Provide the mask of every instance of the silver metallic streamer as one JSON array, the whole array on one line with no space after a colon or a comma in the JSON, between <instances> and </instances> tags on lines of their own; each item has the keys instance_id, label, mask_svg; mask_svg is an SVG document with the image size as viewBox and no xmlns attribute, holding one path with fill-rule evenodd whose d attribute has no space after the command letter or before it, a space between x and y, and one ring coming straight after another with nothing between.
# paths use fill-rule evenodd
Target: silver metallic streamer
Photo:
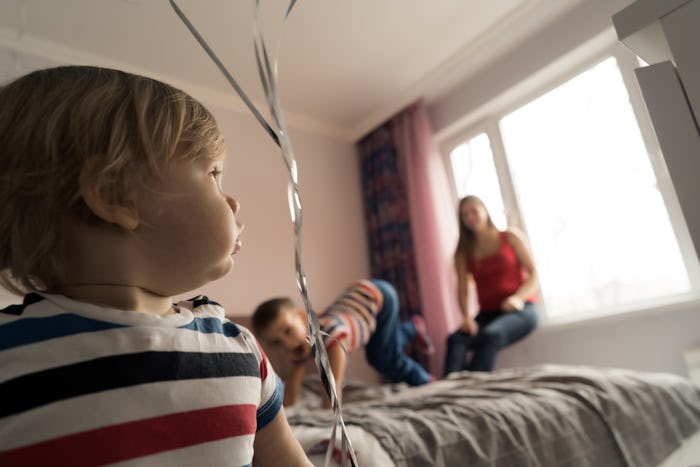
<instances>
[{"instance_id":1,"label":"silver metallic streamer","mask_svg":"<svg viewBox=\"0 0 700 467\"><path fill-rule=\"evenodd\" d=\"M271 64L266 43L259 26L260 0L255 0L254 44L258 70L272 120L271 125L265 120L191 22L173 0L168 1L178 16L216 65L273 140L281 148L281 153L289 174L288 199L295 240L295 275L297 286L305 305L311 350L323 384L331 402L331 408L334 414L335 422L333 426L325 459L326 466L330 465L333 448L336 443L337 429L340 428L342 457L341 462L343 467L359 465L342 417L342 412L335 381L328 358L318 320L311 304L306 277L301 259L302 207L300 192L298 185L298 171L291 144L282 113L277 82L277 61L275 56ZM291 0L282 21L286 21L297 0Z\"/></svg>"}]
</instances>

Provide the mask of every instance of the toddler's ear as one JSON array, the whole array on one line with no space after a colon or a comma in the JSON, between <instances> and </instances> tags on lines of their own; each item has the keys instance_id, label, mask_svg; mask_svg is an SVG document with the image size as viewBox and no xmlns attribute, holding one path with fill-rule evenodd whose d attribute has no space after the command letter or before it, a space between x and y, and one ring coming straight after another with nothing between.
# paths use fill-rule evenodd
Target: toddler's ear
<instances>
[{"instance_id":1,"label":"toddler's ear","mask_svg":"<svg viewBox=\"0 0 700 467\"><path fill-rule=\"evenodd\" d=\"M101 187L99 174L100 166L97 162L98 157L92 157L85 162L81 170L79 178L80 193L85 203L92 212L98 217L105 221L119 226L126 230L131 231L135 230L139 224L139 217L135 207L126 205L109 198L109 196Z\"/></svg>"}]
</instances>

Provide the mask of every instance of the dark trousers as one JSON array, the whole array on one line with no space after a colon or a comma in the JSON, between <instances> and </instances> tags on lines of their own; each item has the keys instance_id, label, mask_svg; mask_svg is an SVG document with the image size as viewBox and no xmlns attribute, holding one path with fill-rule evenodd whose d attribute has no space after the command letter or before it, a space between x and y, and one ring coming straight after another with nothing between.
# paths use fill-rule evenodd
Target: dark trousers
<instances>
[{"instance_id":1,"label":"dark trousers","mask_svg":"<svg viewBox=\"0 0 700 467\"><path fill-rule=\"evenodd\" d=\"M522 310L514 312L505 312L501 310L480 312L475 319L479 327L478 333L474 336L459 330L450 335L447 340L447 349L445 363L445 376L451 372L467 370L472 371L491 371L495 366L497 356L499 351L505 347L521 339L534 330L538 322L538 314L535 304L527 302ZM473 351L472 359L467 363L467 351Z\"/></svg>"},{"instance_id":2,"label":"dark trousers","mask_svg":"<svg viewBox=\"0 0 700 467\"><path fill-rule=\"evenodd\" d=\"M376 330L369 340L365 348L367 362L381 374L394 382L405 382L411 385L419 385L427 383L429 379L429 374L421 365L403 352L403 348L406 343L416 337L417 330L411 321L401 322L399 316L399 302L397 294L394 288L389 282L373 278L372 282L379 288L383 295L383 305L376 318Z\"/></svg>"}]
</instances>

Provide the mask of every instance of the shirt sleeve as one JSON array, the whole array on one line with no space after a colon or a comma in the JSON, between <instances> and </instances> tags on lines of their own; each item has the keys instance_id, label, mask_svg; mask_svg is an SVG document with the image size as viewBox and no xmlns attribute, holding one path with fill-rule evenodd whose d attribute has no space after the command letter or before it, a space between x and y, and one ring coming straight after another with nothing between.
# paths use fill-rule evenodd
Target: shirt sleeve
<instances>
[{"instance_id":1,"label":"shirt sleeve","mask_svg":"<svg viewBox=\"0 0 700 467\"><path fill-rule=\"evenodd\" d=\"M274 370L264 351L250 331L242 327L240 331L246 334L249 341L255 343L252 350L256 356L259 364L260 376L260 403L257 408L256 414L257 430L260 430L275 418L282 406L284 389L282 382Z\"/></svg>"},{"instance_id":2,"label":"shirt sleeve","mask_svg":"<svg viewBox=\"0 0 700 467\"><path fill-rule=\"evenodd\" d=\"M326 334L324 341L327 350L340 343L348 353L360 347L366 345L376 328L376 317L383 304L383 295L377 286L368 280L360 280L348 286L319 317L319 323L321 328Z\"/></svg>"}]
</instances>

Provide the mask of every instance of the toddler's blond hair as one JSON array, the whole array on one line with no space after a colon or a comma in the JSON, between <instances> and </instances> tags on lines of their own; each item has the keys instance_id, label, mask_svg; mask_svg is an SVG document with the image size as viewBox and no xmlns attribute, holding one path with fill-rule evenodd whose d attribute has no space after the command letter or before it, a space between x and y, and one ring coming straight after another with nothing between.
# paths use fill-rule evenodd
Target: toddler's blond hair
<instances>
[{"instance_id":1,"label":"toddler's blond hair","mask_svg":"<svg viewBox=\"0 0 700 467\"><path fill-rule=\"evenodd\" d=\"M33 290L48 290L62 279L61 224L69 215L90 222L103 222L87 208L80 195L79 178L81 170L88 161L97 166L95 183L103 197L116 203L128 203L129 189L147 184L149 177L157 176L159 167L174 159L193 159L219 156L224 150L223 139L213 116L204 106L184 92L156 80L116 70L85 66L65 66L32 72L0 88L0 285L18 294Z\"/></svg>"}]
</instances>

